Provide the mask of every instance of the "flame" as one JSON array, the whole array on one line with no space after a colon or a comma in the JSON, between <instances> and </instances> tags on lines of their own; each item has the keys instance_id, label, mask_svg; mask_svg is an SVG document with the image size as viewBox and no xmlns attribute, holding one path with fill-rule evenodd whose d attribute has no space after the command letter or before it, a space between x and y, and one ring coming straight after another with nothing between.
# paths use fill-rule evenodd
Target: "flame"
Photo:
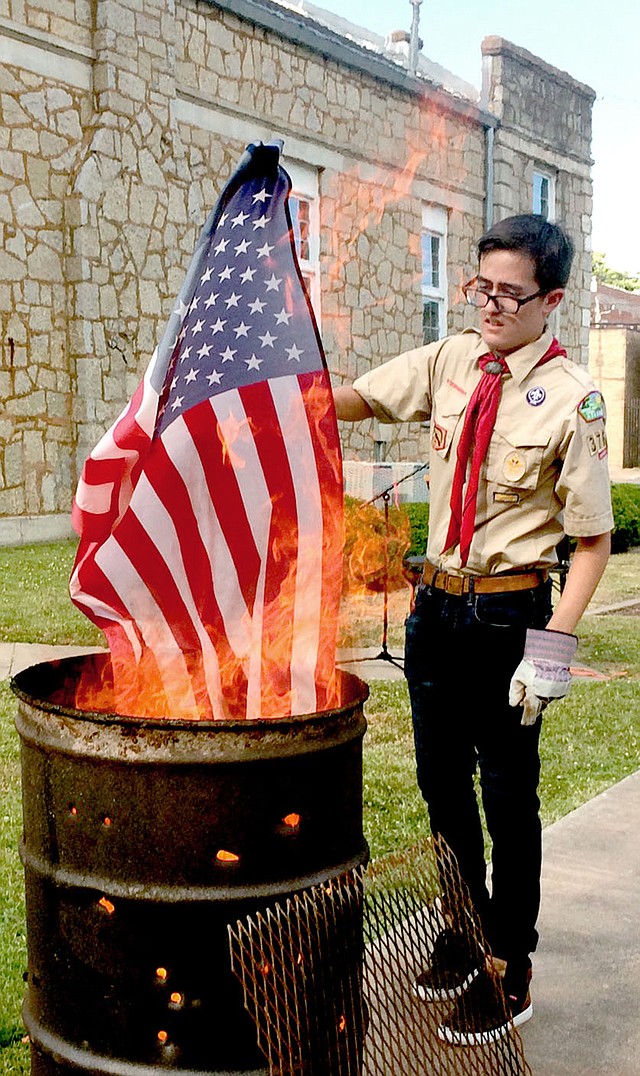
<instances>
[{"instance_id":1,"label":"flame","mask_svg":"<svg viewBox=\"0 0 640 1076\"><path fill-rule=\"evenodd\" d=\"M165 1044L168 1039L168 1032L165 1030L160 1030L157 1034L157 1038L160 1043Z\"/></svg>"},{"instance_id":2,"label":"flame","mask_svg":"<svg viewBox=\"0 0 640 1076\"><path fill-rule=\"evenodd\" d=\"M262 965L261 969L262 973L265 977L271 973L271 965L267 962L266 962Z\"/></svg>"},{"instance_id":3,"label":"flame","mask_svg":"<svg viewBox=\"0 0 640 1076\"><path fill-rule=\"evenodd\" d=\"M345 1031L347 1023L345 1016L341 1015L338 1025L338 1029L341 1033Z\"/></svg>"},{"instance_id":4,"label":"flame","mask_svg":"<svg viewBox=\"0 0 640 1076\"><path fill-rule=\"evenodd\" d=\"M168 972L166 968L162 967L158 967L156 970L156 977L161 981L166 981L168 976Z\"/></svg>"},{"instance_id":5,"label":"flame","mask_svg":"<svg viewBox=\"0 0 640 1076\"><path fill-rule=\"evenodd\" d=\"M228 863L230 864L239 862L240 858L237 854L224 849L220 849L216 854L216 858L219 862Z\"/></svg>"},{"instance_id":6,"label":"flame","mask_svg":"<svg viewBox=\"0 0 640 1076\"><path fill-rule=\"evenodd\" d=\"M105 816L103 820L103 825L108 828L112 825L112 820L109 816Z\"/></svg>"},{"instance_id":7,"label":"flame","mask_svg":"<svg viewBox=\"0 0 640 1076\"><path fill-rule=\"evenodd\" d=\"M170 1001L175 1005L180 1005L183 1000L183 996L178 992L173 992L170 996Z\"/></svg>"},{"instance_id":8,"label":"flame","mask_svg":"<svg viewBox=\"0 0 640 1076\"><path fill-rule=\"evenodd\" d=\"M78 809L75 805L71 805L69 808L69 814L74 817L79 815L78 814Z\"/></svg>"},{"instance_id":9,"label":"flame","mask_svg":"<svg viewBox=\"0 0 640 1076\"><path fill-rule=\"evenodd\" d=\"M100 906L110 915L114 913L115 907L113 903L104 896L98 901L99 906Z\"/></svg>"},{"instance_id":10,"label":"flame","mask_svg":"<svg viewBox=\"0 0 640 1076\"><path fill-rule=\"evenodd\" d=\"M300 823L301 817L299 814L293 812L286 815L282 820L285 825L293 829L298 827Z\"/></svg>"}]
</instances>

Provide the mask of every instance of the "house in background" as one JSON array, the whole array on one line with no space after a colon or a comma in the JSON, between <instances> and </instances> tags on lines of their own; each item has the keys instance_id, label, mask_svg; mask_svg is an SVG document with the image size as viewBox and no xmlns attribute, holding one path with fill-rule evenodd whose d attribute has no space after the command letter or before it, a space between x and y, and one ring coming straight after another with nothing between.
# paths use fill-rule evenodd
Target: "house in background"
<instances>
[{"instance_id":1,"label":"house in background","mask_svg":"<svg viewBox=\"0 0 640 1076\"><path fill-rule=\"evenodd\" d=\"M388 357L471 323L474 313L464 304L461 286L476 270L475 242L488 223L515 212L535 210L563 221L577 243L571 286L554 326L574 361L588 364L591 208L591 116L594 91L498 36L483 41L481 92L426 59L414 35L396 24L383 39L307 3L270 0L78 0L23 0L3 7L0 22L0 543L68 534L71 501L82 462L133 393L172 310L201 225L248 142L281 138L294 187L292 208L301 267L315 306L333 382L348 382ZM428 459L430 430L418 424L383 430L373 422L342 430L345 461L398 462ZM393 5L394 18L410 25L412 4Z\"/></svg>"},{"instance_id":2,"label":"house in background","mask_svg":"<svg viewBox=\"0 0 640 1076\"><path fill-rule=\"evenodd\" d=\"M591 324L589 346L589 371L605 396L607 411L607 431L611 468L640 468L640 293L631 292L599 282L594 278L592 285Z\"/></svg>"}]
</instances>

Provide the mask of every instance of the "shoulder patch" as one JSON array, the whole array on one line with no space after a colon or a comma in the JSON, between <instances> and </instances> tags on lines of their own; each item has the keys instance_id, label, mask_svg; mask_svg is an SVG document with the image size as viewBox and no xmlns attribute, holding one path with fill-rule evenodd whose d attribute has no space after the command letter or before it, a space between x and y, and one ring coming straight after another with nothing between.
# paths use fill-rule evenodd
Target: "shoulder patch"
<instances>
[{"instance_id":1,"label":"shoulder patch","mask_svg":"<svg viewBox=\"0 0 640 1076\"><path fill-rule=\"evenodd\" d=\"M595 390L588 393L579 403L577 409L578 413L584 421L589 422L605 418L605 407L603 397L599 391Z\"/></svg>"}]
</instances>

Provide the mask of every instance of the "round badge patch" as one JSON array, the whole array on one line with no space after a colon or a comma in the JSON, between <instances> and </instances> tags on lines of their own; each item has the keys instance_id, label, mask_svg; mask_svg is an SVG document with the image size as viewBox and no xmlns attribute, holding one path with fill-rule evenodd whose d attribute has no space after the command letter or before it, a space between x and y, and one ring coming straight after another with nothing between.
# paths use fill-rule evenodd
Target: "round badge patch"
<instances>
[{"instance_id":1,"label":"round badge patch","mask_svg":"<svg viewBox=\"0 0 640 1076\"><path fill-rule=\"evenodd\" d=\"M509 452L505 457L503 461L503 473L508 482L517 482L522 478L526 470L526 459L523 454L514 449Z\"/></svg>"},{"instance_id":2,"label":"round badge patch","mask_svg":"<svg viewBox=\"0 0 640 1076\"><path fill-rule=\"evenodd\" d=\"M527 392L526 397L527 402L532 406L538 406L543 403L546 397L546 392L544 388L540 387L534 387Z\"/></svg>"}]
</instances>

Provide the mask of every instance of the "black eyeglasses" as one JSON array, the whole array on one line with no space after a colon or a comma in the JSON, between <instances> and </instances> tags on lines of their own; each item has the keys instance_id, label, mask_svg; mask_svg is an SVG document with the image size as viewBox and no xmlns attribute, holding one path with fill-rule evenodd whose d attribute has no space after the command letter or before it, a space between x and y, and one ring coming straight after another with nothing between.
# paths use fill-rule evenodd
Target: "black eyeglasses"
<instances>
[{"instance_id":1,"label":"black eyeglasses","mask_svg":"<svg viewBox=\"0 0 640 1076\"><path fill-rule=\"evenodd\" d=\"M523 298L518 298L508 295L492 294L483 289L477 287L474 280L463 286L463 291L467 303L478 309L483 309L492 301L498 313L517 314L522 306L537 298L548 294L548 290L540 290L533 294Z\"/></svg>"}]
</instances>

